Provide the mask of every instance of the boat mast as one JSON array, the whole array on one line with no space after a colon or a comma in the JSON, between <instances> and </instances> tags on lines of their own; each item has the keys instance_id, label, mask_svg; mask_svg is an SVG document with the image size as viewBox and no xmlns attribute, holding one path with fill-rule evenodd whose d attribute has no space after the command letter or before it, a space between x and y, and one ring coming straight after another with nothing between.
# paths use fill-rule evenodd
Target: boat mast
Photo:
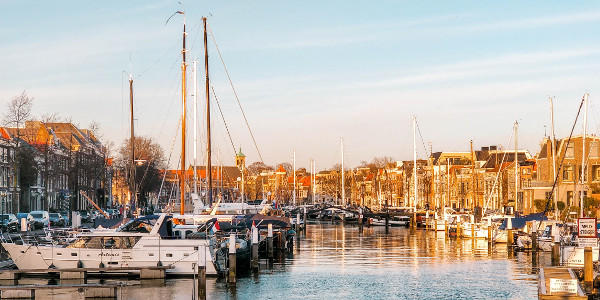
<instances>
[{"instance_id":1,"label":"boat mast","mask_svg":"<svg viewBox=\"0 0 600 300\"><path fill-rule=\"evenodd\" d=\"M515 209L518 209L519 205L518 204L518 175L519 177L518 167L518 121L515 121L514 129L515 131L515 149L514 156L515 170L515 187L514 191L515 201Z\"/></svg>"},{"instance_id":2,"label":"boat mast","mask_svg":"<svg viewBox=\"0 0 600 300\"><path fill-rule=\"evenodd\" d=\"M296 157L295 148L293 151L293 189L293 205L296 206L296 174L295 169L296 171Z\"/></svg>"},{"instance_id":3,"label":"boat mast","mask_svg":"<svg viewBox=\"0 0 600 300\"><path fill-rule=\"evenodd\" d=\"M197 60L193 60L193 70L194 92L193 104L194 124L193 128L194 130L194 145L193 149L194 153L194 164L193 168L194 176L194 192L197 196L198 192L197 177Z\"/></svg>"},{"instance_id":4,"label":"boat mast","mask_svg":"<svg viewBox=\"0 0 600 300\"><path fill-rule=\"evenodd\" d=\"M585 181L586 155L586 147L585 142L586 144L587 126L587 107L588 95L587 92L584 96L584 114L583 125L582 154L581 179L582 186L581 190L580 205L580 211L581 209L580 217L583 218L584 216L584 199Z\"/></svg>"},{"instance_id":5,"label":"boat mast","mask_svg":"<svg viewBox=\"0 0 600 300\"><path fill-rule=\"evenodd\" d=\"M132 74L129 75L130 97L130 117L131 135L130 139L131 149L131 161L130 182L130 186L131 184L130 191L131 194L130 199L131 204L132 202L132 207L136 207L136 187L135 176L136 172L135 163L135 154L134 131L134 123L133 100L133 83Z\"/></svg>"},{"instance_id":6,"label":"boat mast","mask_svg":"<svg viewBox=\"0 0 600 300\"><path fill-rule=\"evenodd\" d=\"M208 57L207 44L207 21L206 17L203 17L204 33L205 59L206 86L206 108L207 124L206 122L207 130L207 165L206 170L208 185L208 199L207 203L212 206L212 175L211 152L211 140L210 117L210 113L209 80ZM243 198L243 191L242 193L242 200Z\"/></svg>"},{"instance_id":7,"label":"boat mast","mask_svg":"<svg viewBox=\"0 0 600 300\"><path fill-rule=\"evenodd\" d=\"M416 207L418 199L418 186L417 165L417 160L416 139L416 116L413 115L413 152L414 156L413 159L414 167L413 165L414 181L414 196L413 207L416 212Z\"/></svg>"},{"instance_id":8,"label":"boat mast","mask_svg":"<svg viewBox=\"0 0 600 300\"><path fill-rule=\"evenodd\" d=\"M181 166L180 189L180 214L184 216L185 210L185 161L186 139L186 70L187 66L186 61L186 41L185 18L184 14L183 34L182 64L182 133L181 156ZM177 12L183 15L183 12Z\"/></svg>"},{"instance_id":9,"label":"boat mast","mask_svg":"<svg viewBox=\"0 0 600 300\"><path fill-rule=\"evenodd\" d=\"M342 206L345 206L345 181L344 162L344 151L343 138L341 138L341 151L342 155L341 168L341 185L342 189L341 193L342 197Z\"/></svg>"},{"instance_id":10,"label":"boat mast","mask_svg":"<svg viewBox=\"0 0 600 300\"><path fill-rule=\"evenodd\" d=\"M553 176L553 180L557 179L556 178L556 161L555 154L556 156L555 139L554 126L553 105L553 99L549 96L550 101L551 121L551 148L552 146L551 152L552 156ZM558 209L557 205L558 199L559 187L560 186L556 185L556 191L553 195L555 212L555 219L558 220Z\"/></svg>"}]
</instances>

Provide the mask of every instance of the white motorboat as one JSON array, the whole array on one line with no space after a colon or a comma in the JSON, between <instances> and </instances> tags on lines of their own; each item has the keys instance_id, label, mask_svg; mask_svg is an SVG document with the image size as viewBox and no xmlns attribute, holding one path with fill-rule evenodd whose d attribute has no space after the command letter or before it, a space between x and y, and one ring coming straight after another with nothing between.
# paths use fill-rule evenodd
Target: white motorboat
<instances>
[{"instance_id":1,"label":"white motorboat","mask_svg":"<svg viewBox=\"0 0 600 300\"><path fill-rule=\"evenodd\" d=\"M390 226L401 226L408 227L410 224L410 217L406 216L391 216L389 220L388 219L389 225ZM371 218L369 223L373 226L385 226L386 222L385 218Z\"/></svg>"},{"instance_id":2,"label":"white motorboat","mask_svg":"<svg viewBox=\"0 0 600 300\"><path fill-rule=\"evenodd\" d=\"M193 265L205 266L208 274L216 274L216 270L211 262L211 255L208 249L209 241L205 239L179 239L173 237L171 217L165 214L148 216L132 220L115 231L100 231L78 234L75 239L64 243L54 240L45 244L36 242L18 241L3 239L1 244L7 251L19 269L46 269L53 265L58 269L84 267L82 268L115 267L148 267L160 264L172 267L165 272L174 275L191 275L195 273Z\"/></svg>"}]
</instances>

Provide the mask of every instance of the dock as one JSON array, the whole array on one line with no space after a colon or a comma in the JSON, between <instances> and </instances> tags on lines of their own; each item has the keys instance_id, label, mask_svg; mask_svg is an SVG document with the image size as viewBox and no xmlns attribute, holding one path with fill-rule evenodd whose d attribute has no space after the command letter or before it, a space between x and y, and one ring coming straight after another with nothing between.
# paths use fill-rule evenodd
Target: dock
<instances>
[{"instance_id":1,"label":"dock","mask_svg":"<svg viewBox=\"0 0 600 300\"><path fill-rule=\"evenodd\" d=\"M547 268L540 268L538 286L538 299L588 299L588 297L584 291L578 278L575 274L572 268L562 267L551 267Z\"/></svg>"}]
</instances>

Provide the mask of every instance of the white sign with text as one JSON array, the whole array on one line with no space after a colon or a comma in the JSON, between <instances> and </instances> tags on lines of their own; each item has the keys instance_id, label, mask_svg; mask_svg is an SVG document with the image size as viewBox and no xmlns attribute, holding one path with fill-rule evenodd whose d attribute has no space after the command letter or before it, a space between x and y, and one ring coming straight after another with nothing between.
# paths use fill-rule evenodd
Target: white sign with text
<instances>
[{"instance_id":1,"label":"white sign with text","mask_svg":"<svg viewBox=\"0 0 600 300\"><path fill-rule=\"evenodd\" d=\"M577 295L577 285L578 283L576 279L562 279L550 278L550 293L552 294L559 293L563 294L565 293L570 294Z\"/></svg>"},{"instance_id":2,"label":"white sign with text","mask_svg":"<svg viewBox=\"0 0 600 300\"><path fill-rule=\"evenodd\" d=\"M594 218L579 218L578 221L578 234L579 238L596 238L596 219Z\"/></svg>"}]
</instances>

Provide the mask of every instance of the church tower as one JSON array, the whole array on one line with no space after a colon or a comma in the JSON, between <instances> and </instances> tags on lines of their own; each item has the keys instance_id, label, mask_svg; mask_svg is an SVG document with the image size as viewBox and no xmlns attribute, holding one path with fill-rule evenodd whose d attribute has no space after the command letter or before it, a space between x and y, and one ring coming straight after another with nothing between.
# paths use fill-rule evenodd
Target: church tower
<instances>
[{"instance_id":1,"label":"church tower","mask_svg":"<svg viewBox=\"0 0 600 300\"><path fill-rule=\"evenodd\" d=\"M246 157L242 152L240 146L239 153L236 154L236 163L237 167L241 170L245 169L245 157Z\"/></svg>"}]
</instances>

